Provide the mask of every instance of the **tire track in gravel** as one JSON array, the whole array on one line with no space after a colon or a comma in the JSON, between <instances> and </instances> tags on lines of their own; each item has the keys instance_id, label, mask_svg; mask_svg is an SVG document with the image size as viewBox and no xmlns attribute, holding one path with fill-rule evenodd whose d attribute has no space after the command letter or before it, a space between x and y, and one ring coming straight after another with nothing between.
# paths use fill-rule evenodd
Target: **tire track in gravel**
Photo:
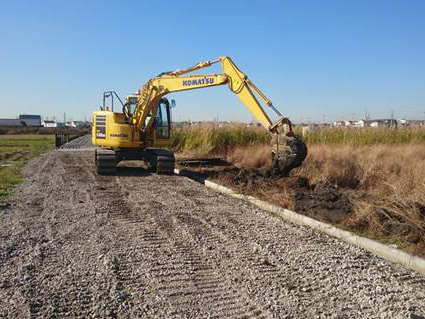
<instances>
[{"instance_id":1,"label":"tire track in gravel","mask_svg":"<svg viewBox=\"0 0 425 319\"><path fill-rule=\"evenodd\" d=\"M246 269L255 280L260 287L269 286L271 281L276 281L280 284L265 294L251 295L254 299L270 306L273 311L280 312L285 311L276 304L270 304L269 300L277 300L283 296L289 297L296 302L289 304L291 312L305 312L310 315L317 314L317 305L322 303L323 295L335 302L330 310L324 309L322 314L326 316L332 316L336 309L343 313L347 307L347 303L355 304L352 309L361 308L363 312L367 311L369 305L363 305L362 297L375 298L380 292L366 290L372 286L368 281L368 268L372 266L378 268L385 266L378 270L389 273L377 278L393 281L398 284L382 292L393 294L401 293L400 287L408 282L399 282L399 274L405 274L406 270L401 266L393 265L399 272L389 268L387 263L357 248L349 246L352 254L348 256L344 253L335 253L335 246L346 246L345 244L321 234L315 233L308 228L290 227L292 231L296 231L299 235L298 239L301 246L297 247L297 257L285 261L287 254L285 242L285 229L287 225L265 223L267 219L260 215L250 216L250 220L256 224L257 232L249 231L251 225L241 218L237 211L226 211L225 215L216 216L215 212L207 209L197 209L195 215L188 218L196 219L206 227L210 228L213 234L217 232L225 240L235 242L240 249L235 256L237 260L241 260ZM352 285L356 285L360 294L334 296L335 289L339 290L338 282L330 287L322 282L328 279L330 267L326 261L330 259L334 261L345 260L340 266L336 266L333 270L353 277ZM194 208L202 206L202 192L174 191L174 195L178 196L183 200L191 202ZM425 289L425 279L418 274L414 279L409 281L407 286L414 287L423 293ZM299 308L299 300L302 300L304 310ZM253 260L253 252L261 257ZM309 256L310 261L303 257L303 253ZM267 230L269 234L265 239L263 235ZM302 269L302 276L297 276ZM308 266L309 261L315 265ZM221 224L220 229L215 226ZM356 281L361 282L358 287ZM308 307L313 310L310 313Z\"/></svg>"},{"instance_id":2,"label":"tire track in gravel","mask_svg":"<svg viewBox=\"0 0 425 319\"><path fill-rule=\"evenodd\" d=\"M22 186L21 200L10 214L10 222L3 221L0 233L10 246L16 240L16 255L7 257L0 267L6 282L0 281L0 317L19 318L25 317L120 318L345 318L351 317L372 318L421 318L425 309L425 278L400 266L390 264L363 251L308 229L289 224L243 202L216 193L188 179L176 176L157 176L139 168L118 168L118 176L96 176L92 152L65 152L49 153L29 164L29 182ZM13 231L5 233L9 226Z\"/></svg>"},{"instance_id":3,"label":"tire track in gravel","mask_svg":"<svg viewBox=\"0 0 425 319\"><path fill-rule=\"evenodd\" d=\"M145 311L151 307L155 309L155 314L159 311L166 316L177 316L198 318L207 315L230 317L243 317L254 316L262 319L262 311L253 305L234 288L228 280L224 280L209 263L196 251L197 247L190 246L185 239L181 240L175 235L181 232L180 226L176 227L168 222L168 217L161 218L163 205L157 201L145 200L151 196L147 195L132 208L116 194L125 193L128 188L128 183L123 186L118 178L121 188L120 192L111 180L112 188L115 192L115 197L111 197L105 188L105 198L109 198L107 206L111 208L106 212L117 221L117 230L121 228L120 234L125 238L128 233L133 234L130 239L129 245L133 256L128 257L129 251L124 252L118 256L114 257L117 272L126 290L126 295L130 295L132 288L127 286L129 281L135 282L134 276L129 275L128 265L131 269L143 269L144 276L139 274L140 283L146 284L145 296L148 301L157 300L152 306L146 305ZM159 262L161 254L169 257L163 262ZM202 302L193 299L197 296L202 296ZM114 210L117 205L123 209ZM134 181L139 184L140 178ZM142 233L135 237L134 233ZM134 247L130 243L135 242Z\"/></svg>"},{"instance_id":4,"label":"tire track in gravel","mask_svg":"<svg viewBox=\"0 0 425 319\"><path fill-rule=\"evenodd\" d=\"M371 300L379 298L385 300L385 294L394 295L401 293L401 285L407 284L398 282L398 273L389 267L387 263L357 248L348 246L348 250L353 253L347 257L347 245L308 229L291 226L280 223L274 227L264 213L247 217L240 214L233 214L231 208L218 217L215 209L209 211L202 207L201 195L196 192L191 194L184 193L179 195L180 199L190 203L193 209L190 214L183 217L193 238L205 237L208 242L216 242L218 236L225 240L214 248L221 248L220 256L233 256L229 259L228 268L235 264L246 265L245 270L239 269L240 274L249 274L254 279L258 287L270 287L270 283L275 280L275 288L270 291L259 289L251 297L259 303L268 305L276 313L284 313L288 308L294 313L317 314L317 303L324 309L318 312L325 316L333 316L336 310L341 313L351 310L361 309L364 313L370 311L371 317L376 313L370 305ZM340 283L347 285L344 279L336 278L335 283L327 284L329 276L334 276L333 271L340 273L346 273L353 278L353 282L347 284L356 286L353 291L359 290L359 296L355 293L335 295L335 291L339 291ZM296 250L297 256L289 255L290 259L285 261L287 254L285 242L285 230L298 233L297 239L299 243L292 251ZM382 290L379 286L375 290L369 279L370 275L396 283ZM420 292L420 296L424 296L423 279L418 275L408 284L421 283L417 288ZM377 276L376 267L380 272L381 263L391 274L388 279L384 276ZM174 187L168 188L162 191L173 197L178 196L180 192ZM283 298L291 300L283 307L278 303L273 304L269 302ZM237 243L239 250L230 252L227 248L232 241ZM405 268L395 265L391 265L402 273L406 272ZM423 306L422 298L417 296L414 302ZM323 297L328 298L333 306L324 304ZM337 264L330 268L328 259ZM253 223L259 231L252 232ZM345 248L340 252L332 246ZM195 219L199 220L199 227L193 227L196 223ZM211 234L206 231L207 225L211 230ZM247 281L247 290L252 283ZM255 255L265 256L256 259ZM291 240L290 245L294 245L295 241ZM347 309L347 303L351 304ZM251 252L249 246L253 248ZM373 270L369 271L370 266Z\"/></svg>"},{"instance_id":5,"label":"tire track in gravel","mask_svg":"<svg viewBox=\"0 0 425 319\"><path fill-rule=\"evenodd\" d=\"M29 220L36 219L42 219L46 198L45 194L41 190L49 184L48 179L42 182L39 186L35 185L31 185L28 192L32 196L24 196L24 201L16 203L16 209L19 213L18 216L13 216L8 220L9 224L1 226L7 228L14 229L15 231L12 249L6 249L8 258L0 258L0 272L3 278L6 278L0 286L7 289L2 297L7 298L13 295L23 303L19 308L19 313L22 315L26 314L31 318L39 311L40 304L37 300L37 286L35 283L37 276L37 267L43 264L44 258L44 243L48 242L49 232L49 228L42 224L36 225L32 225ZM57 158L49 152L42 163L34 168L27 177L33 181L39 180L41 176L50 176L51 171L57 162ZM41 241L35 240L31 234L33 232L37 232L42 234ZM15 292L8 288L15 285L19 288ZM18 259L19 255L25 256L22 261ZM25 210L28 206L31 210Z\"/></svg>"},{"instance_id":6,"label":"tire track in gravel","mask_svg":"<svg viewBox=\"0 0 425 319\"><path fill-rule=\"evenodd\" d=\"M59 317L87 317L91 310L93 289L89 271L74 271L75 259L78 259L79 255L67 254L68 241L76 242L72 235L78 231L78 223L75 222L79 213L79 209L88 200L83 191L87 189L87 181L91 177L82 168L78 158L71 153L60 156L54 156L57 160L54 166L47 175L42 177L50 183L44 189L43 218L49 243L43 247L42 261L36 268L43 268L49 271L49 275L29 282L37 283L32 289L36 295L30 297L29 310L30 318L44 317L48 314ZM40 280L51 289L45 290L40 285ZM85 241L84 233L79 233L79 241ZM59 191L63 189L72 190L68 193ZM55 227L60 224L67 224L67 227ZM54 281L58 282L55 286Z\"/></svg>"}]
</instances>

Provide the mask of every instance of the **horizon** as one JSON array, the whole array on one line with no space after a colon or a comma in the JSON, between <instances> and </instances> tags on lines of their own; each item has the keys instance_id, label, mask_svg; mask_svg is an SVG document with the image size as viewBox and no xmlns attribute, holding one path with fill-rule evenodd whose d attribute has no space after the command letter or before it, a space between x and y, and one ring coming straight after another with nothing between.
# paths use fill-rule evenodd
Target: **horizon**
<instances>
[{"instance_id":1,"label":"horizon","mask_svg":"<svg viewBox=\"0 0 425 319\"><path fill-rule=\"evenodd\" d=\"M331 124L339 122L355 122L364 121L368 122L388 120L394 120L398 122L407 121L424 121L425 123L425 118L420 119L416 119L407 117L370 117L368 113L367 118L342 118L333 121L313 120L307 118L302 121L292 121L292 124L296 125L305 124ZM172 123L217 123L254 124L252 123L260 124L255 118L251 121L229 120L220 120L217 118L212 119L192 120L190 118L185 120L180 120L172 119ZM65 115L65 120L61 120L59 117L51 116L42 116L38 114L24 114L26 113L13 117L6 119L19 119L19 117L23 115L30 116L41 116L41 122L46 121L54 122L63 124L67 123L76 122L92 123L92 118L88 119L78 119L68 118L67 119Z\"/></svg>"}]
</instances>

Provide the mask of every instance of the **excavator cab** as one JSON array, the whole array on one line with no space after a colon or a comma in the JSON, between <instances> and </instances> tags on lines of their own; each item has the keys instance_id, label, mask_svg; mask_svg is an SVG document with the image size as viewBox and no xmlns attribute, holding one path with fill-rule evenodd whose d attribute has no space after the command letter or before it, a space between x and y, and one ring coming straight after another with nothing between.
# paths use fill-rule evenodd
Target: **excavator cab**
<instances>
[{"instance_id":1,"label":"excavator cab","mask_svg":"<svg viewBox=\"0 0 425 319\"><path fill-rule=\"evenodd\" d=\"M168 99L163 98L159 101L156 114L154 123L155 137L157 139L170 139L171 124L170 109L170 105Z\"/></svg>"}]
</instances>

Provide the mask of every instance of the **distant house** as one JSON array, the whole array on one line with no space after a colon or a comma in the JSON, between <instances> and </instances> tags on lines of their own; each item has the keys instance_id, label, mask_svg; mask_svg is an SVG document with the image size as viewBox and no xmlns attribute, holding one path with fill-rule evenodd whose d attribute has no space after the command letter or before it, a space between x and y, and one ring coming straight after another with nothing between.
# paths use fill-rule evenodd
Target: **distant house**
<instances>
[{"instance_id":1,"label":"distant house","mask_svg":"<svg viewBox=\"0 0 425 319\"><path fill-rule=\"evenodd\" d=\"M83 121L73 121L73 124L74 122L76 128L91 128L92 124L91 122Z\"/></svg>"},{"instance_id":2,"label":"distant house","mask_svg":"<svg viewBox=\"0 0 425 319\"><path fill-rule=\"evenodd\" d=\"M357 127L363 128L366 127L370 127L373 121L369 120L365 120L361 119L362 120L357 121L355 125Z\"/></svg>"},{"instance_id":3,"label":"distant house","mask_svg":"<svg viewBox=\"0 0 425 319\"><path fill-rule=\"evenodd\" d=\"M410 120L403 119L399 120L400 124L408 126L425 126L425 121L423 120Z\"/></svg>"},{"instance_id":4,"label":"distant house","mask_svg":"<svg viewBox=\"0 0 425 319\"><path fill-rule=\"evenodd\" d=\"M341 127L345 126L345 121L336 121L334 122L333 122L332 126L335 127Z\"/></svg>"},{"instance_id":5,"label":"distant house","mask_svg":"<svg viewBox=\"0 0 425 319\"><path fill-rule=\"evenodd\" d=\"M357 121L356 123L356 121L346 120L345 122L344 120L345 126L349 127L353 127L356 126Z\"/></svg>"},{"instance_id":6,"label":"distant house","mask_svg":"<svg viewBox=\"0 0 425 319\"><path fill-rule=\"evenodd\" d=\"M384 123L380 121L376 120L374 121L372 121L370 125L370 127L376 127L374 128L379 127L385 126L384 125Z\"/></svg>"},{"instance_id":7,"label":"distant house","mask_svg":"<svg viewBox=\"0 0 425 319\"><path fill-rule=\"evenodd\" d=\"M396 127L398 123L397 124L397 120L393 119L377 119L379 120L374 120L370 121L370 127Z\"/></svg>"},{"instance_id":8,"label":"distant house","mask_svg":"<svg viewBox=\"0 0 425 319\"><path fill-rule=\"evenodd\" d=\"M72 128L76 128L77 126L74 121L68 121L70 122L66 122L65 125L67 127Z\"/></svg>"},{"instance_id":9,"label":"distant house","mask_svg":"<svg viewBox=\"0 0 425 319\"><path fill-rule=\"evenodd\" d=\"M42 126L41 120L41 116L39 115L29 115L23 114L25 115L19 115L19 120L24 121L26 125L26 126L33 127L38 127Z\"/></svg>"},{"instance_id":10,"label":"distant house","mask_svg":"<svg viewBox=\"0 0 425 319\"><path fill-rule=\"evenodd\" d=\"M56 122L51 120L45 120L42 122L42 126L48 128L57 128L57 126L58 126Z\"/></svg>"}]
</instances>

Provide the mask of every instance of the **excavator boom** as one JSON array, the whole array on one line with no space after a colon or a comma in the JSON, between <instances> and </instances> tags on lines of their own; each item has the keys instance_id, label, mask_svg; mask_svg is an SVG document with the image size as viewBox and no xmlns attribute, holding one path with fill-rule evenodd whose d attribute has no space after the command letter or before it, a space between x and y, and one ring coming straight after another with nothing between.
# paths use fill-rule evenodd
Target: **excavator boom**
<instances>
[{"instance_id":1,"label":"excavator boom","mask_svg":"<svg viewBox=\"0 0 425 319\"><path fill-rule=\"evenodd\" d=\"M197 89L221 85L228 84L229 88L241 101L253 115L265 128L273 133L277 132L277 128L284 124L290 124L289 119L283 117L277 110L272 103L248 78L244 73L240 71L229 57L225 56L213 61L202 62L192 67L185 69L162 73L145 84L140 93L141 98L134 114L135 122L139 123L138 127L142 130L141 123L145 122L145 118L157 104L152 102L167 94L181 91ZM181 76L212 65L219 62L222 64L222 74ZM254 92L263 100L265 104L273 109L280 118L276 123L272 122L255 96Z\"/></svg>"}]
</instances>

